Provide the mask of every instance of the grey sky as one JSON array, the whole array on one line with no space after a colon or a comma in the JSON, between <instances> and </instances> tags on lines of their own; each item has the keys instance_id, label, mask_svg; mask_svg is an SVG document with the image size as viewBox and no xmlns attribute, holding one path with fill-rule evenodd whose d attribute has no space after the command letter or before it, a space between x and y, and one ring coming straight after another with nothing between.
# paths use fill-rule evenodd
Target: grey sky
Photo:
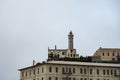
<instances>
[{"instance_id":1,"label":"grey sky","mask_svg":"<svg viewBox=\"0 0 120 80\"><path fill-rule=\"evenodd\" d=\"M120 48L120 0L0 0L0 76L1 80L18 80L19 78L19 72L16 70L23 67L32 65L32 61L33 59L37 61L38 62L40 62L47 59L47 53L48 45L50 48L54 48L54 45L57 45L57 48L67 48L68 43L68 39L67 35L71 29L74 35L74 48L76 48L79 55L83 55L84 56L89 55L93 55L93 54L100 46L102 47L113 48Z\"/></svg>"}]
</instances>

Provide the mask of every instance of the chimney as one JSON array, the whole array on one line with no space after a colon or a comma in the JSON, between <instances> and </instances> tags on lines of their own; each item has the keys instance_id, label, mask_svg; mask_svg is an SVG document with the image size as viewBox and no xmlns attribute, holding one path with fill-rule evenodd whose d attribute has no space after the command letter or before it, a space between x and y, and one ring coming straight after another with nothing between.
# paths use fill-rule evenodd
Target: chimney
<instances>
[{"instance_id":1,"label":"chimney","mask_svg":"<svg viewBox=\"0 0 120 80\"><path fill-rule=\"evenodd\" d=\"M35 60L33 60L33 67L35 64Z\"/></svg>"},{"instance_id":2,"label":"chimney","mask_svg":"<svg viewBox=\"0 0 120 80\"><path fill-rule=\"evenodd\" d=\"M55 49L56 51L57 47L55 44Z\"/></svg>"}]
</instances>

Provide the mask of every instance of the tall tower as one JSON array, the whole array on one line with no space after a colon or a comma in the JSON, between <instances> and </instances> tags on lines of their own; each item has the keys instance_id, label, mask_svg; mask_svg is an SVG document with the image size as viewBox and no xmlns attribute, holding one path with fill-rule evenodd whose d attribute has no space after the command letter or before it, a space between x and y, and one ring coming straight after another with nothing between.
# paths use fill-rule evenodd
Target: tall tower
<instances>
[{"instance_id":1,"label":"tall tower","mask_svg":"<svg viewBox=\"0 0 120 80\"><path fill-rule=\"evenodd\" d=\"M72 50L73 48L73 38L74 36L71 30L68 35L68 49Z\"/></svg>"}]
</instances>

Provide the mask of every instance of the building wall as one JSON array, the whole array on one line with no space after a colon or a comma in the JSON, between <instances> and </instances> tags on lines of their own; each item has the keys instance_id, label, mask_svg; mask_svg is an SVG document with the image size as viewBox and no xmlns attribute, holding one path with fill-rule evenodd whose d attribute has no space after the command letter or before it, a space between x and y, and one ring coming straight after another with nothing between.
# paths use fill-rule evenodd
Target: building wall
<instances>
[{"instance_id":1,"label":"building wall","mask_svg":"<svg viewBox=\"0 0 120 80\"><path fill-rule=\"evenodd\" d=\"M50 60L55 59L66 58L64 57L71 58L79 58L79 54L76 54L76 49L71 49L73 50L67 49L49 49L48 52L48 59ZM51 55L52 55L52 56L51 57Z\"/></svg>"},{"instance_id":2,"label":"building wall","mask_svg":"<svg viewBox=\"0 0 120 80\"><path fill-rule=\"evenodd\" d=\"M93 57L100 57L100 61L118 61L118 57L120 57L120 49L110 48L100 48L95 52Z\"/></svg>"},{"instance_id":3,"label":"building wall","mask_svg":"<svg viewBox=\"0 0 120 80\"><path fill-rule=\"evenodd\" d=\"M80 65L82 66L68 65L64 65L60 64L62 65L53 64L55 65L51 64L43 64L45 65L40 65L33 68L25 69L26 70L21 70L20 73L21 73L20 80L67 80L65 79L68 75L68 79L71 80L119 80L120 77L115 76L115 73L117 76L120 72L120 68L110 67L101 67L97 66L99 67L93 66L84 66ZM59 70L57 71L56 72L56 67ZM34 75L34 71L35 69L35 73ZM105 69L105 73L104 75L104 71ZM30 72L31 70L31 74L30 76ZM24 76L21 75L25 74L24 75ZM92 69L92 74L91 72ZM26 74L27 71L27 76ZM64 72L63 70L64 68Z\"/></svg>"}]
</instances>

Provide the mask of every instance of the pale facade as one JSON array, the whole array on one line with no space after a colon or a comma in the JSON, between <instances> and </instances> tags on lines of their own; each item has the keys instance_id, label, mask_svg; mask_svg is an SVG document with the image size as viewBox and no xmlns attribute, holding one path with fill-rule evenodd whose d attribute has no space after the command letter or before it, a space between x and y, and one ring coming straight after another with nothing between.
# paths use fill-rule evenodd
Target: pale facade
<instances>
[{"instance_id":1,"label":"pale facade","mask_svg":"<svg viewBox=\"0 0 120 80\"><path fill-rule=\"evenodd\" d=\"M56 49L49 49L48 47L48 60L56 60L62 58L66 58L64 57L69 58L79 58L79 54L76 53L76 49L74 49L74 46L73 39L74 36L71 30L68 35L68 49L57 49L56 45L55 48Z\"/></svg>"},{"instance_id":2,"label":"pale facade","mask_svg":"<svg viewBox=\"0 0 120 80\"><path fill-rule=\"evenodd\" d=\"M60 61L50 61L46 62L40 63L39 64L24 68L20 69L20 80L120 80L120 64L113 64L97 63L92 63L80 62L76 62Z\"/></svg>"},{"instance_id":3,"label":"pale facade","mask_svg":"<svg viewBox=\"0 0 120 80\"><path fill-rule=\"evenodd\" d=\"M93 57L93 61L115 61L120 62L120 48L104 48L100 47L94 54Z\"/></svg>"}]
</instances>

